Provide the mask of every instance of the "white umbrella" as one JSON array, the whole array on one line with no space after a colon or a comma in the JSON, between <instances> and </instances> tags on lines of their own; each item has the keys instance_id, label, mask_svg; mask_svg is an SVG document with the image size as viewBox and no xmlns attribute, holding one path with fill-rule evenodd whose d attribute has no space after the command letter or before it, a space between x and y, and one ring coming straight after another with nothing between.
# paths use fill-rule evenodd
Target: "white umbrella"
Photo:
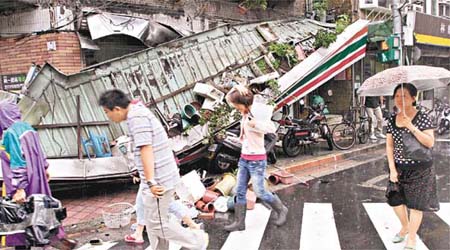
<instances>
[{"instance_id":1,"label":"white umbrella","mask_svg":"<svg viewBox=\"0 0 450 250\"><path fill-rule=\"evenodd\" d=\"M450 71L444 68L419 65L413 65L411 66L400 66L384 70L369 78L364 82L358 90L358 94L361 96L392 96L395 87L401 83L413 83L419 91L427 90L436 88L445 87L450 83Z\"/></svg>"}]
</instances>

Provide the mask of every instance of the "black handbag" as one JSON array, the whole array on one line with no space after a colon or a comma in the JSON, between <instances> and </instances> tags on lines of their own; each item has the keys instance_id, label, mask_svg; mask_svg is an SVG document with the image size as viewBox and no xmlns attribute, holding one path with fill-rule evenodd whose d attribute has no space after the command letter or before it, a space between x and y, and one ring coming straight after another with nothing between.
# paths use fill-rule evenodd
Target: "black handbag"
<instances>
[{"instance_id":1,"label":"black handbag","mask_svg":"<svg viewBox=\"0 0 450 250\"><path fill-rule=\"evenodd\" d=\"M400 184L397 182L391 182L389 179L385 195L387 199L388 198L389 198L396 193L400 192Z\"/></svg>"},{"instance_id":2,"label":"black handbag","mask_svg":"<svg viewBox=\"0 0 450 250\"><path fill-rule=\"evenodd\" d=\"M417 140L417 139L412 133L408 133L404 132L402 135L403 143L403 154L406 159L410 159L415 161L426 162L432 161L432 149L426 147Z\"/></svg>"}]
</instances>

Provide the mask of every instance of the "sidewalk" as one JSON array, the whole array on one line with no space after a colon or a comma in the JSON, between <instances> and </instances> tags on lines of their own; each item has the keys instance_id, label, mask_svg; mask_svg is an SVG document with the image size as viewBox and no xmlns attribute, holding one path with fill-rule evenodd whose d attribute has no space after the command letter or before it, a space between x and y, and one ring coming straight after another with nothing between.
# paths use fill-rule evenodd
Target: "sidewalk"
<instances>
[{"instance_id":1,"label":"sidewalk","mask_svg":"<svg viewBox=\"0 0 450 250\"><path fill-rule=\"evenodd\" d=\"M67 232L74 233L101 226L102 218L102 209L108 205L119 202L126 202L134 204L138 186L130 183L124 183L119 185L107 184L100 185L95 190L96 194L82 195L84 197L71 197L69 192L63 194L70 197L61 199L62 202L67 209L68 217L63 221ZM320 144L312 148L313 155L305 155L301 154L295 158L287 158L281 152L279 158L276 164L268 168L268 173L282 169L294 174L300 171L308 170L308 174L318 171L325 165L337 161L360 155L372 151L384 149L384 141L380 141L376 143L369 143L364 145L356 144L352 149L344 151L338 150L328 151ZM286 185L281 184L271 187L274 191L286 187ZM297 184L302 176L296 174Z\"/></svg>"},{"instance_id":2,"label":"sidewalk","mask_svg":"<svg viewBox=\"0 0 450 250\"><path fill-rule=\"evenodd\" d=\"M365 144L359 144L357 141L354 147L348 150L343 150L335 149L331 151L324 149L319 149L313 148L314 155L304 155L300 154L297 158L290 158L283 155L279 158L276 164L269 166L268 171L269 173L275 171L279 169L283 169L290 173L294 173L304 169L313 168L317 166L326 164L337 161L346 159L365 153L376 150L385 148L385 140L380 140L374 143L369 142Z\"/></svg>"}]
</instances>

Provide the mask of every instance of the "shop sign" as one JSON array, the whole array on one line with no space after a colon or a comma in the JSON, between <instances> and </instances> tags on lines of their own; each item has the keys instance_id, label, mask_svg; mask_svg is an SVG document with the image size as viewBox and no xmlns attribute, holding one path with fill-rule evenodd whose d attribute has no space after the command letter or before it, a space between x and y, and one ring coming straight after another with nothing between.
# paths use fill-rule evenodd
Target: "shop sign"
<instances>
[{"instance_id":1,"label":"shop sign","mask_svg":"<svg viewBox=\"0 0 450 250\"><path fill-rule=\"evenodd\" d=\"M11 75L2 75L1 78L1 86L2 90L7 91L16 92L21 90L23 85L24 85L26 77L26 74L15 74Z\"/></svg>"},{"instance_id":2,"label":"shop sign","mask_svg":"<svg viewBox=\"0 0 450 250\"><path fill-rule=\"evenodd\" d=\"M414 31L417 43L428 44L433 45L450 47L450 20L417 12L416 14Z\"/></svg>"}]
</instances>

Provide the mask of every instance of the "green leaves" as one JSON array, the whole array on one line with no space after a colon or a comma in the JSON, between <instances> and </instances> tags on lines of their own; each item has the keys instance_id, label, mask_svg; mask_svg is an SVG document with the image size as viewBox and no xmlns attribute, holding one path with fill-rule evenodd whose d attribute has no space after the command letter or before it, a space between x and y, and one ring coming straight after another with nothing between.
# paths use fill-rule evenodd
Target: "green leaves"
<instances>
[{"instance_id":1,"label":"green leaves","mask_svg":"<svg viewBox=\"0 0 450 250\"><path fill-rule=\"evenodd\" d=\"M260 9L266 10L267 8L267 0L246 0L242 1L242 3L246 8L251 9L262 8Z\"/></svg>"},{"instance_id":2,"label":"green leaves","mask_svg":"<svg viewBox=\"0 0 450 250\"><path fill-rule=\"evenodd\" d=\"M207 142L212 143L214 140L214 135L217 133L218 136L224 136L225 132L224 127L230 124L231 118L235 121L241 119L241 115L238 111L233 112L233 108L228 105L227 103L223 102L216 107L213 112L209 111L201 110L200 113L201 114L200 125L204 125L204 124L208 123L208 131L209 135Z\"/></svg>"},{"instance_id":3,"label":"green leaves","mask_svg":"<svg viewBox=\"0 0 450 250\"><path fill-rule=\"evenodd\" d=\"M326 30L322 29L318 31L315 37L314 46L317 49L321 47L328 48L330 44L336 41L337 35L336 33Z\"/></svg>"},{"instance_id":4,"label":"green leaves","mask_svg":"<svg viewBox=\"0 0 450 250\"><path fill-rule=\"evenodd\" d=\"M350 21L351 21L349 16L345 14L341 15L340 14L337 18L336 25L336 33L339 34L343 32L348 25L350 25Z\"/></svg>"},{"instance_id":5,"label":"green leaves","mask_svg":"<svg viewBox=\"0 0 450 250\"><path fill-rule=\"evenodd\" d=\"M256 64L263 74L266 74L267 72L267 65L264 59L261 59L257 61Z\"/></svg>"},{"instance_id":6,"label":"green leaves","mask_svg":"<svg viewBox=\"0 0 450 250\"><path fill-rule=\"evenodd\" d=\"M327 10L328 8L328 1L326 0L315 0L313 3L313 9L319 12L322 12Z\"/></svg>"},{"instance_id":7,"label":"green leaves","mask_svg":"<svg viewBox=\"0 0 450 250\"><path fill-rule=\"evenodd\" d=\"M288 44L280 43L273 43L269 45L269 51L270 51L275 54L275 56L282 60L285 59L287 60L290 67L292 67L299 63L294 47ZM279 61L272 62L275 68L278 68L281 62L278 60Z\"/></svg>"},{"instance_id":8,"label":"green leaves","mask_svg":"<svg viewBox=\"0 0 450 250\"><path fill-rule=\"evenodd\" d=\"M326 30L319 30L316 35L315 38L314 44L313 44L316 49L323 47L328 48L330 44L336 41L337 35L343 32L348 25L350 25L351 20L349 16L344 14L345 15L342 15L338 16L336 23L336 28L335 32L330 31Z\"/></svg>"}]
</instances>

